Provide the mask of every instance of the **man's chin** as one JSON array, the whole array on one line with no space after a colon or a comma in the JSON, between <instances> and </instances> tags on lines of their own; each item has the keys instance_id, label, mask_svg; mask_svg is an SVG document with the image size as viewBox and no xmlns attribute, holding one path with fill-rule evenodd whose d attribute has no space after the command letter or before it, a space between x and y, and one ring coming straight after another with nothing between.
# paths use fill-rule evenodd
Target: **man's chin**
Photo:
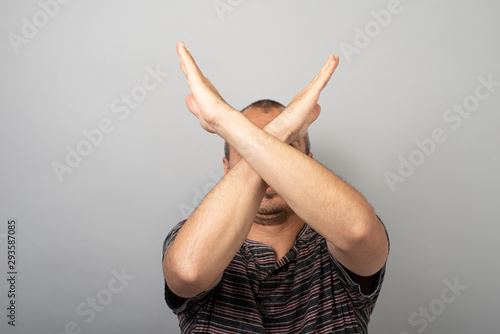
<instances>
[{"instance_id":1,"label":"man's chin","mask_svg":"<svg viewBox=\"0 0 500 334\"><path fill-rule=\"evenodd\" d=\"M282 211L278 211L280 212L258 212L256 216L260 218L261 219L266 219L264 220L270 219L274 219L279 217L283 215L285 213Z\"/></svg>"},{"instance_id":2,"label":"man's chin","mask_svg":"<svg viewBox=\"0 0 500 334\"><path fill-rule=\"evenodd\" d=\"M256 215L255 222L262 225L275 225L280 224L286 221L290 217L291 213L293 213L291 209L286 205L284 206L272 207L264 208L260 208Z\"/></svg>"}]
</instances>

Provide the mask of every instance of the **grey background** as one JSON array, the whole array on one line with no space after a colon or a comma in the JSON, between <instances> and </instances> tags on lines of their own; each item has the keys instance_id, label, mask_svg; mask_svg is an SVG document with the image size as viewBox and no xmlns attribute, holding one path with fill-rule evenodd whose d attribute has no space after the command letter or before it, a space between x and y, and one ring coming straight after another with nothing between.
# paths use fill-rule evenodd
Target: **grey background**
<instances>
[{"instance_id":1,"label":"grey background","mask_svg":"<svg viewBox=\"0 0 500 334\"><path fill-rule=\"evenodd\" d=\"M366 196L388 228L392 242L386 280L370 324L370 333L498 333L498 241L499 137L498 133L500 90L497 86L455 130L443 117L454 104L470 102L481 77L500 82L499 3L494 1L402 1L389 23L378 31L371 11L387 10L392 1L353 2L349 1L117 1L75 0L59 5L57 13L44 22L40 13L38 33L16 48L9 40L10 32L22 37L23 17L30 21L43 9L35 0L9 1L0 3L1 60L0 93L0 278L7 276L6 244L7 220L16 217L18 224L17 327L7 326L7 281L0 279L0 333L52 334L64 332L87 333L179 333L176 319L164 303L161 258L162 243L169 230L193 208L221 175L222 139L203 131L183 103L189 90L178 64L174 44L184 41L205 73L232 106L239 109L260 98L273 98L285 104L313 78L330 52L339 55L342 61L321 97L322 113L310 130L314 157L351 183ZM103 119L109 119L113 128L81 163L59 181L53 169L53 162L65 163L67 145L74 149L85 137L81 132L97 128ZM148 67L170 73L124 120L110 108L114 100L141 84ZM414 140L425 140L438 127L446 136L410 175L390 188L385 172L398 173L399 155L406 159L418 148ZM92 320L76 312L79 305L99 296L107 302ZM356 34L367 27L372 28L370 42L355 53L346 53L346 43L356 47ZM108 293L115 272L124 272L131 277L118 293ZM462 290L454 295L445 282L458 282ZM428 308L427 318L418 313Z\"/></svg>"}]
</instances>

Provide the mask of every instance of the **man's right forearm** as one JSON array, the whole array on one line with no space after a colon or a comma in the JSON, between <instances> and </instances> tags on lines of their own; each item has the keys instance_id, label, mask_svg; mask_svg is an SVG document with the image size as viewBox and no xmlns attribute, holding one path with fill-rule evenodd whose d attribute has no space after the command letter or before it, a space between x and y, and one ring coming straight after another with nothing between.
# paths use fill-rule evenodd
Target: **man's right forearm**
<instances>
[{"instance_id":1,"label":"man's right forearm","mask_svg":"<svg viewBox=\"0 0 500 334\"><path fill-rule=\"evenodd\" d=\"M244 159L241 159L214 188L205 198L199 206L190 216L167 251L164 260L163 265L166 281L169 287L176 295L186 298L194 296L215 286L219 281L224 271L243 243L252 225L255 216L266 190L266 185L259 176Z\"/></svg>"}]
</instances>

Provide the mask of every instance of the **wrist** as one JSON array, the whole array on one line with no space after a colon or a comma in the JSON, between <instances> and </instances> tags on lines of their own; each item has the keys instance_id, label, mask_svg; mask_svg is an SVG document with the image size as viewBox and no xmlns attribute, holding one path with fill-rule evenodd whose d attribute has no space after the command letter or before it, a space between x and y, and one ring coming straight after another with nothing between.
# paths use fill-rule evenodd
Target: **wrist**
<instances>
[{"instance_id":1,"label":"wrist","mask_svg":"<svg viewBox=\"0 0 500 334\"><path fill-rule=\"evenodd\" d=\"M220 106L220 111L218 111L215 117L210 121L210 125L214 130L214 132L224 139L226 140L227 131L231 129L234 117L234 115L239 114L239 112L228 105Z\"/></svg>"},{"instance_id":2,"label":"wrist","mask_svg":"<svg viewBox=\"0 0 500 334\"><path fill-rule=\"evenodd\" d=\"M292 138L293 134L289 129L289 128L284 122L280 114L269 123L262 129L271 135L284 142L288 144L292 143Z\"/></svg>"},{"instance_id":3,"label":"wrist","mask_svg":"<svg viewBox=\"0 0 500 334\"><path fill-rule=\"evenodd\" d=\"M219 113L217 118L214 122L214 127L216 130L216 132L219 136L230 144L234 142L241 133L245 126L247 122L250 122L242 113L228 106L227 108Z\"/></svg>"}]
</instances>

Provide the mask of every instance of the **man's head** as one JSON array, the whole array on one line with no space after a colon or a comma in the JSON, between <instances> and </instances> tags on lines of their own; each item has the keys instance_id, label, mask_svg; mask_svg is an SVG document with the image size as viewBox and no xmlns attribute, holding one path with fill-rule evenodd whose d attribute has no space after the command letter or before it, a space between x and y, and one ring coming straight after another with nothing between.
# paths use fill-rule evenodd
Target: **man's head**
<instances>
[{"instance_id":1,"label":"man's head","mask_svg":"<svg viewBox=\"0 0 500 334\"><path fill-rule=\"evenodd\" d=\"M268 187L254 222L264 225L274 225L284 222L293 212L288 205L272 188ZM260 100L251 104L241 111L248 119L261 128L265 126L281 113L286 108L281 104L272 100ZM241 158L237 151L232 148L226 141L224 147L224 156L223 160L224 168L224 173L227 174L236 164ZM309 138L307 134L305 137L298 141L289 145L311 157Z\"/></svg>"}]
</instances>

